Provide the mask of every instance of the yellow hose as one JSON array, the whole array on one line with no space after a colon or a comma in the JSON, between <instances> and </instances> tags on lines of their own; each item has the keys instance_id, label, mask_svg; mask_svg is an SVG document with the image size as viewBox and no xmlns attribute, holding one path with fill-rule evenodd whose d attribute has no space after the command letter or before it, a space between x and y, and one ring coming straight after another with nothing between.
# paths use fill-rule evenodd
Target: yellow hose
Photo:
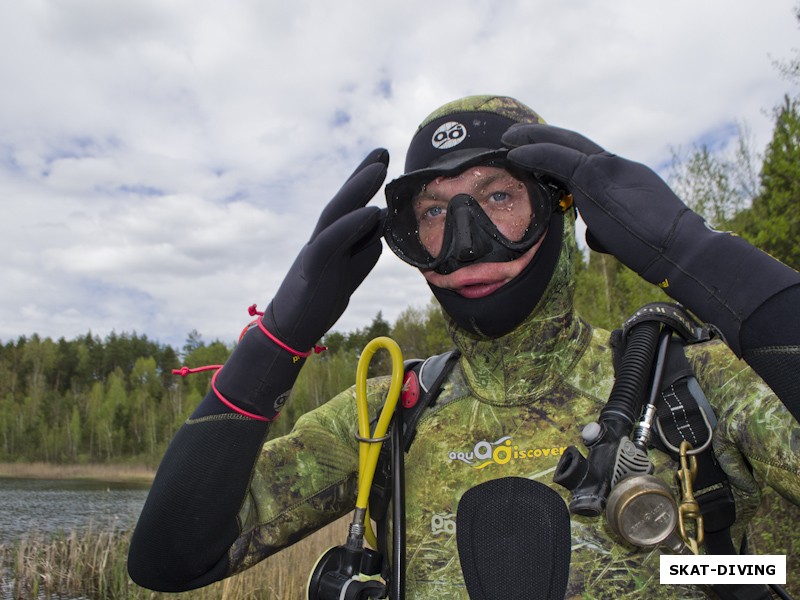
<instances>
[{"instance_id":1,"label":"yellow hose","mask_svg":"<svg viewBox=\"0 0 800 600\"><path fill-rule=\"evenodd\" d=\"M402 353L396 342L389 337L377 337L369 342L364 349L359 360L356 376L356 396L359 438L377 440L385 436L403 387L404 371ZM368 366L376 351L381 348L388 350L392 361L391 381L387 397L374 430L371 433L366 389ZM382 443L378 441L359 441L359 466L358 489L356 508L368 511L369 494L372 485ZM365 527L365 538L370 545L377 548L377 541L367 512Z\"/></svg>"}]
</instances>

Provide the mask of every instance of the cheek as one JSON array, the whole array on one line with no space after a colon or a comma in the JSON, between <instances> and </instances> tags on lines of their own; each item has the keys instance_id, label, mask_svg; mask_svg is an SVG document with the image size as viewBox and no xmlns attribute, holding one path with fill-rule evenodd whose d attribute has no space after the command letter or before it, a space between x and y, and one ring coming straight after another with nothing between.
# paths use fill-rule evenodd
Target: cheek
<instances>
[{"instance_id":1,"label":"cheek","mask_svg":"<svg viewBox=\"0 0 800 600\"><path fill-rule=\"evenodd\" d=\"M420 270L420 272L427 282L438 287L443 287L441 279L446 276L439 274L432 270Z\"/></svg>"},{"instance_id":2,"label":"cheek","mask_svg":"<svg viewBox=\"0 0 800 600\"><path fill-rule=\"evenodd\" d=\"M508 280L512 279L519 275L528 265L531 261L541 242L540 241L518 259L506 263L502 263L504 275ZM520 238L523 236L520 233Z\"/></svg>"},{"instance_id":3,"label":"cheek","mask_svg":"<svg viewBox=\"0 0 800 600\"><path fill-rule=\"evenodd\" d=\"M506 219L500 220L496 223L499 232L509 240L514 241L518 241L522 239L531 224L533 214L530 207L526 207L521 210L512 212Z\"/></svg>"},{"instance_id":4,"label":"cheek","mask_svg":"<svg viewBox=\"0 0 800 600\"><path fill-rule=\"evenodd\" d=\"M418 236L420 241L423 246L432 257L437 257L441 251L443 240L443 233L442 228L420 226Z\"/></svg>"},{"instance_id":5,"label":"cheek","mask_svg":"<svg viewBox=\"0 0 800 600\"><path fill-rule=\"evenodd\" d=\"M520 274L530 263L542 244L546 236L546 232L537 243L518 259L504 263L494 263L501 269L504 276L509 280L514 278Z\"/></svg>"}]
</instances>

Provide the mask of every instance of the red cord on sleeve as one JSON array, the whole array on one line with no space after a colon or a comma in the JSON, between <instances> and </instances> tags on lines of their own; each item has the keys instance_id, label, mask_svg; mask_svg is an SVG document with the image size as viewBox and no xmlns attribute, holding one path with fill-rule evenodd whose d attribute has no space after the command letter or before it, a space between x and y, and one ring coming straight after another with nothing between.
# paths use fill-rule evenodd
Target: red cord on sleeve
<instances>
[{"instance_id":1,"label":"red cord on sleeve","mask_svg":"<svg viewBox=\"0 0 800 600\"><path fill-rule=\"evenodd\" d=\"M314 353L318 354L327 350L328 347L316 345L309 351L299 351L289 346L280 340L274 335L267 330L263 323L261 317L255 321L260 330L274 343L286 351L294 355L294 363L301 358L305 358ZM257 306L254 304L248 308L249 315L253 316L258 315L262 317L264 313L257 311ZM252 324L252 322L245 330L242 335L243 335Z\"/></svg>"},{"instance_id":2,"label":"red cord on sleeve","mask_svg":"<svg viewBox=\"0 0 800 600\"><path fill-rule=\"evenodd\" d=\"M244 410L232 403L219 392L216 386L216 379L223 365L209 365L204 367L190 368L184 366L179 369L174 369L171 373L185 377L190 374L212 370L216 371L212 377L211 384L211 388L218 399L225 405L233 411L237 413L252 419L264 422L270 422L271 420L261 415Z\"/></svg>"}]
</instances>

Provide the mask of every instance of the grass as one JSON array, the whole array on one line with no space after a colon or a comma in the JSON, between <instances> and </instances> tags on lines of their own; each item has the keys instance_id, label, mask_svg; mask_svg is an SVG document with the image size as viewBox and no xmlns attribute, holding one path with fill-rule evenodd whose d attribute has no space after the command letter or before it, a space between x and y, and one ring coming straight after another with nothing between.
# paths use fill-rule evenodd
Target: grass
<instances>
[{"instance_id":1,"label":"grass","mask_svg":"<svg viewBox=\"0 0 800 600\"><path fill-rule=\"evenodd\" d=\"M319 556L330 547L344 543L349 517L333 524L243 573L201 589L177 594L165 594L149 591L134 584L127 575L126 564L129 534L117 531L86 531L82 533L72 532L51 537L32 533L13 545L0 547L0 565L3 575L3 584L0 589L15 599L42 598L127 599L168 600L283 600L304 598L308 576Z\"/></svg>"},{"instance_id":2,"label":"grass","mask_svg":"<svg viewBox=\"0 0 800 600\"><path fill-rule=\"evenodd\" d=\"M120 599L125 600L248 600L304 598L309 573L320 555L332 546L343 545L351 516L347 516L245 572L202 589L178 594L164 594L149 591L134 584L128 577L126 566L130 532L98 530L74 531L53 535L31 532L13 544L0 545L0 597L17 599L42 598ZM123 465L52 465L44 463L0 463L0 477L44 479L90 479L104 481L151 482L155 472L147 467Z\"/></svg>"}]
</instances>

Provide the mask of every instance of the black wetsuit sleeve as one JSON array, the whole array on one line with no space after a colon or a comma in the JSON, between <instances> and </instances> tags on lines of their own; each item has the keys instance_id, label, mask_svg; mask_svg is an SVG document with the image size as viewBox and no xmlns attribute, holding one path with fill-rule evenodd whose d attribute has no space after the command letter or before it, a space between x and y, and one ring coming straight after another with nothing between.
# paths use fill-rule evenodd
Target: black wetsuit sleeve
<instances>
[{"instance_id":1,"label":"black wetsuit sleeve","mask_svg":"<svg viewBox=\"0 0 800 600\"><path fill-rule=\"evenodd\" d=\"M133 535L128 558L128 573L137 584L153 590L173 592L202 587L229 575L228 550L240 533L237 515L247 492L251 473L268 429L268 424L232 413L191 419L180 428L165 454ZM204 402L219 402L214 398L207 397Z\"/></svg>"},{"instance_id":2,"label":"black wetsuit sleeve","mask_svg":"<svg viewBox=\"0 0 800 600\"><path fill-rule=\"evenodd\" d=\"M304 361L296 359L255 330L245 335L216 377L216 389L229 404L222 402L213 388L174 437L162 460L132 538L128 560L129 574L135 582L147 588L162 591L179 591L203 586L229 575L228 550L239 535L238 513L247 494L250 477L269 428L269 419L274 418L297 377Z\"/></svg>"},{"instance_id":3,"label":"black wetsuit sleeve","mask_svg":"<svg viewBox=\"0 0 800 600\"><path fill-rule=\"evenodd\" d=\"M743 357L747 362L771 388L796 419L800 422L800 318L797 313L800 308L800 284L782 290L773 296L756 309L743 324L740 338Z\"/></svg>"}]
</instances>

